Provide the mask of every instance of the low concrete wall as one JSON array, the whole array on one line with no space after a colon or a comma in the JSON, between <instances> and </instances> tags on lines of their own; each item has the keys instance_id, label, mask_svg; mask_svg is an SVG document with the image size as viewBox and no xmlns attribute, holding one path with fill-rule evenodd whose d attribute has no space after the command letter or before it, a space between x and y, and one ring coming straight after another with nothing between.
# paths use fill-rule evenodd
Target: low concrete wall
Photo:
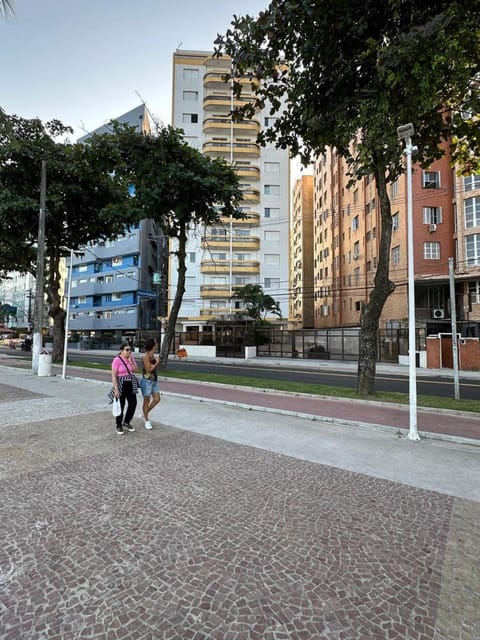
<instances>
[{"instance_id":1,"label":"low concrete wall","mask_svg":"<svg viewBox=\"0 0 480 640\"><path fill-rule=\"evenodd\" d=\"M185 345L181 344L178 348L184 348L187 352L188 356L197 357L203 357L214 358L216 355L216 347L213 345Z\"/></svg>"},{"instance_id":2,"label":"low concrete wall","mask_svg":"<svg viewBox=\"0 0 480 640\"><path fill-rule=\"evenodd\" d=\"M418 359L418 368L427 368L427 351L417 351L416 356ZM398 355L398 364L409 366L409 355Z\"/></svg>"}]
</instances>

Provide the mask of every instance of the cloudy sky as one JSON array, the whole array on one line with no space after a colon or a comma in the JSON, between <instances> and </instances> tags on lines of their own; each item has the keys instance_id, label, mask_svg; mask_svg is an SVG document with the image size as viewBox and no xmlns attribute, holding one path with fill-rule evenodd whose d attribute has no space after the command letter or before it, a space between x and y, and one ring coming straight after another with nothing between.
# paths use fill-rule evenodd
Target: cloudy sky
<instances>
[{"instance_id":1,"label":"cloudy sky","mask_svg":"<svg viewBox=\"0 0 480 640\"><path fill-rule=\"evenodd\" d=\"M229 27L233 14L256 15L268 6L267 0L97 0L13 0L16 13L14 20L0 22L0 104L7 113L47 120L55 117L74 128L76 138L145 101L151 113L166 124L170 124L171 108L172 55L176 48L211 50L217 33L224 33Z\"/></svg>"}]
</instances>

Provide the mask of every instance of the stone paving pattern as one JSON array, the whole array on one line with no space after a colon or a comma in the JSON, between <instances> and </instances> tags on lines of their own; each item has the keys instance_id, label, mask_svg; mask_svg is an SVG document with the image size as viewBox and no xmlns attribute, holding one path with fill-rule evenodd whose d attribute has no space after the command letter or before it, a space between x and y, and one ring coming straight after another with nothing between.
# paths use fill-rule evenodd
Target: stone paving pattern
<instances>
[{"instance_id":1,"label":"stone paving pattern","mask_svg":"<svg viewBox=\"0 0 480 640\"><path fill-rule=\"evenodd\" d=\"M108 411L71 416L72 403L67 402L58 417L0 426L2 493L0 504L0 634L1 640L184 640L478 640L480 636L480 504L461 499L171 428L166 425L117 437ZM38 400L38 394L15 389L17 400L12 401L11 390L0 384L0 409L17 401L24 411L24 399Z\"/></svg>"}]
</instances>

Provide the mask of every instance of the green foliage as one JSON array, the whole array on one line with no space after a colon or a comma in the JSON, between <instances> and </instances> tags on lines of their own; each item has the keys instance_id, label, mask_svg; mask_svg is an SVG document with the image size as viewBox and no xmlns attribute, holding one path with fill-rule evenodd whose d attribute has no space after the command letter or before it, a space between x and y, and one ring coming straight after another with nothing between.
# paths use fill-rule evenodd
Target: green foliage
<instances>
[{"instance_id":1,"label":"green foliage","mask_svg":"<svg viewBox=\"0 0 480 640\"><path fill-rule=\"evenodd\" d=\"M261 325L268 324L266 320L268 314L278 317L282 317L279 304L272 296L265 294L260 284L248 284L238 289L233 295L232 298L240 300L244 303L246 312L249 317L255 320L257 324Z\"/></svg>"},{"instance_id":2,"label":"green foliage","mask_svg":"<svg viewBox=\"0 0 480 640\"><path fill-rule=\"evenodd\" d=\"M261 144L272 142L300 156L305 163L328 148L334 148L346 159L352 184L363 176L374 175L381 215L381 231L374 285L368 301L362 308L361 317L358 392L367 396L374 392L375 360L375 338L383 306L395 287L389 278L391 231L391 210L387 184L396 180L405 170L401 144L397 138L397 126L412 122L415 128L416 159L424 168L443 155L446 141L451 142L452 159L463 162L466 170L473 171L480 166L480 121L479 117L462 118L458 112L467 109L473 114L480 114L479 80L480 74L480 0L463 1L437 0L432 2L395 0L354 2L331 0L273 0L255 20L252 16L235 17L229 30L215 41L217 54L231 56L235 94L241 94L240 76L250 75L255 99L237 112L237 117L252 116L260 108L269 107L274 123L258 137Z\"/></svg>"},{"instance_id":3,"label":"green foliage","mask_svg":"<svg viewBox=\"0 0 480 640\"><path fill-rule=\"evenodd\" d=\"M464 123L453 115L467 107L475 114L479 114L478 74L480 70L480 4L478 0L457 2L443 1L430 2L390 0L380 3L373 0L357 3L322 0L313 3L300 0L273 0L257 19L248 16L235 18L226 34L216 39L217 54L226 53L232 57L235 73L251 75L257 100L242 110L252 116L256 108L271 104L271 113L279 116L273 125L261 136L261 141L273 141L308 160L312 152L320 153L332 145L351 162L352 176L374 174L380 160L388 172L387 180L394 181L405 169L396 132L398 125L413 121L415 128L415 142L419 150L418 160L426 166L443 153L437 144L458 132L474 131L478 142L479 122ZM362 132L361 143L353 154L348 146L358 131ZM472 150L480 157L480 149L477 144ZM241 92L241 84L236 83L236 92Z\"/></svg>"},{"instance_id":4,"label":"green foliage","mask_svg":"<svg viewBox=\"0 0 480 640\"><path fill-rule=\"evenodd\" d=\"M169 318L162 349L162 367L166 367L169 347L174 335L176 322L185 290L186 258L186 246L188 233L192 231L199 225L207 226L219 222L222 215L240 219L244 215L238 207L243 195L234 168L221 159L209 159L184 141L182 131L167 127L160 129L155 136L138 133L131 127L114 125L114 133L95 137L107 145L112 145L118 152L116 174L123 182L135 185L134 205L139 217L152 218L165 235L175 241L171 248L176 256L178 277L174 300L169 310Z\"/></svg>"}]
</instances>

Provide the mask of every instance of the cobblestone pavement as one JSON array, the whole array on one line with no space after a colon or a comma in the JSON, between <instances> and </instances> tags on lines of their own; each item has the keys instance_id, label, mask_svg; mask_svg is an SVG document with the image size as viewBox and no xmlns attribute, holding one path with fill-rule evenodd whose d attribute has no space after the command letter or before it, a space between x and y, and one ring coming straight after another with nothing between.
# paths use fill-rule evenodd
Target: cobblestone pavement
<instances>
[{"instance_id":1,"label":"cobblestone pavement","mask_svg":"<svg viewBox=\"0 0 480 640\"><path fill-rule=\"evenodd\" d=\"M328 466L163 425L119 437L114 432L109 411L89 412L72 401L57 399L55 418L50 413L48 396L0 384L0 410L11 418L0 429L2 492L0 511L0 634L1 640L313 640L478 640L480 636L480 503ZM244 409L231 409L251 420L252 413Z\"/></svg>"}]
</instances>

